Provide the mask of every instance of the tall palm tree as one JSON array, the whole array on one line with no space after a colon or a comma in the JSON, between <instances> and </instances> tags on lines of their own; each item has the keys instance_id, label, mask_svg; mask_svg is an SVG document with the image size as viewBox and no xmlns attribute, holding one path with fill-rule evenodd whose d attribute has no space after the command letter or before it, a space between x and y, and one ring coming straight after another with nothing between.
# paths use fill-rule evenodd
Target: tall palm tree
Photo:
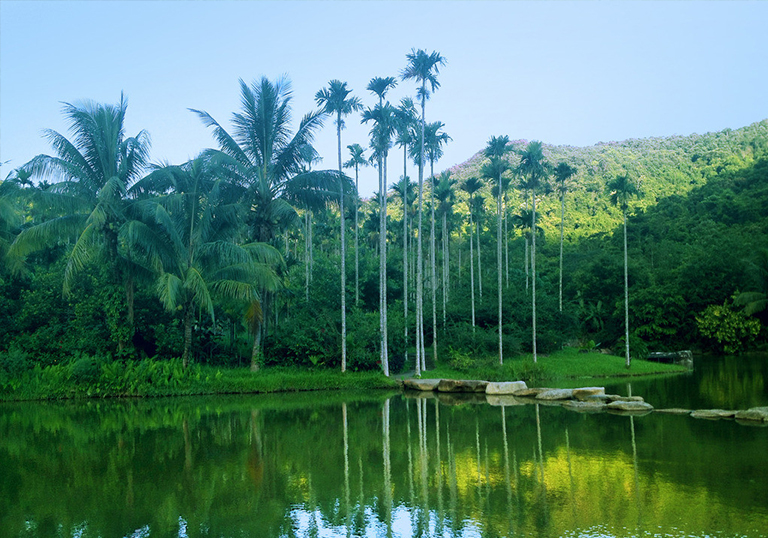
<instances>
[{"instance_id":1,"label":"tall palm tree","mask_svg":"<svg viewBox=\"0 0 768 538\"><path fill-rule=\"evenodd\" d=\"M473 330L475 326L475 294L474 271L474 252L473 245L474 239L473 224L474 202L475 194L479 191L482 186L482 181L474 176L466 179L461 188L468 193L469 197L468 203L469 211L469 229L470 257L471 302L471 318Z\"/></svg>"},{"instance_id":2,"label":"tall palm tree","mask_svg":"<svg viewBox=\"0 0 768 538\"><path fill-rule=\"evenodd\" d=\"M346 146L350 152L350 160L343 164L345 168L355 168L355 189L356 193L355 200L355 304L359 306L359 212L359 167L369 165L368 159L364 155L364 150L358 143Z\"/></svg>"},{"instance_id":3,"label":"tall palm tree","mask_svg":"<svg viewBox=\"0 0 768 538\"><path fill-rule=\"evenodd\" d=\"M358 97L349 97L351 90L346 88L346 83L335 79L329 82L328 88L324 88L318 91L315 96L316 103L321 107L324 113L336 116L337 144L337 149L339 180L340 219L341 265L340 291L341 301L342 346L341 369L343 373L346 369L346 266L345 262L346 254L344 201L345 195L341 146L341 131L343 127L343 117L355 111L362 109L362 105Z\"/></svg>"},{"instance_id":4,"label":"tall palm tree","mask_svg":"<svg viewBox=\"0 0 768 538\"><path fill-rule=\"evenodd\" d=\"M453 187L456 183L455 179L451 178L451 171L444 171L435 182L435 197L438 203L438 211L441 218L442 241L442 249L443 253L442 260L443 322L443 326L445 326L446 320L446 312L449 290L449 242L448 217L452 212L455 201L455 195Z\"/></svg>"},{"instance_id":5,"label":"tall palm tree","mask_svg":"<svg viewBox=\"0 0 768 538\"><path fill-rule=\"evenodd\" d=\"M403 212L403 291L404 313L404 328L405 354L405 364L407 364L408 330L408 304L409 296L408 292L409 266L408 262L409 254L410 235L408 224L410 210L415 199L415 184L411 182L407 176L402 176L399 182L396 183L394 188L395 192L400 198L402 202ZM420 375L420 362L416 363L416 373Z\"/></svg>"},{"instance_id":6,"label":"tall palm tree","mask_svg":"<svg viewBox=\"0 0 768 538\"><path fill-rule=\"evenodd\" d=\"M571 184L570 179L578 170L564 162L560 162L554 171L555 181L555 192L559 195L561 203L560 243L559 274L559 311L562 312L563 306L563 250L564 228L565 202L565 196L571 189Z\"/></svg>"},{"instance_id":7,"label":"tall palm tree","mask_svg":"<svg viewBox=\"0 0 768 538\"><path fill-rule=\"evenodd\" d=\"M635 182L631 180L627 174L617 176L608 183L606 187L610 195L610 202L620 208L623 216L624 234L623 238L624 248L624 293L625 315L625 342L626 368L630 367L629 321L628 304L628 264L627 241L627 212L629 208L629 202L631 198L640 196L641 194Z\"/></svg>"},{"instance_id":8,"label":"tall palm tree","mask_svg":"<svg viewBox=\"0 0 768 538\"><path fill-rule=\"evenodd\" d=\"M423 205L423 173L425 153L425 103L430 94L440 87L437 77L440 67L445 65L446 61L438 52L434 51L430 54L423 50L412 49L407 55L408 64L401 73L401 80L414 80L419 85L418 96L421 102L421 133L419 142L420 158L418 163L419 171L419 185L418 206L419 214L417 259L417 359L422 359L422 366L425 368L423 317L423 253L422 249ZM428 91L427 84L431 87Z\"/></svg>"},{"instance_id":9,"label":"tall palm tree","mask_svg":"<svg viewBox=\"0 0 768 538\"><path fill-rule=\"evenodd\" d=\"M496 182L497 192L497 282L499 361L503 365L502 326L502 253L502 201L503 183L502 176L510 167L509 163L502 158L508 150L509 137L505 135L500 137L492 136L484 151L484 156L490 160L483 167L482 172L484 176Z\"/></svg>"},{"instance_id":10,"label":"tall palm tree","mask_svg":"<svg viewBox=\"0 0 768 538\"><path fill-rule=\"evenodd\" d=\"M532 202L531 225L531 230L536 230L536 190L546 178L547 172L542 143L538 141L531 141L523 151L521 155L518 170L525 180L527 189L531 191ZM531 263L532 285L532 336L533 362L537 363L536 329L536 234L532 233Z\"/></svg>"},{"instance_id":11,"label":"tall palm tree","mask_svg":"<svg viewBox=\"0 0 768 538\"><path fill-rule=\"evenodd\" d=\"M241 203L248 209L245 219L251 240L271 244L282 228L299 222L296 206L313 207L320 203L327 204L340 199L338 187L340 181L344 181L344 191L352 193L353 185L350 179L334 170L305 170L305 147L313 142L315 133L323 124L324 114L319 110L304 115L295 133L290 130L292 92L290 82L282 78L273 82L264 77L249 85L240 79L241 111L233 114L234 131L231 135L212 117L206 112L192 109L207 127L211 127L219 147L217 159L230 175L229 181L241 190ZM263 327L268 327L269 294L264 289L263 304L265 311Z\"/></svg>"},{"instance_id":12,"label":"tall palm tree","mask_svg":"<svg viewBox=\"0 0 768 538\"><path fill-rule=\"evenodd\" d=\"M114 284L122 286L126 296L127 317L125 328L119 335L119 348L124 348L133 335L133 302L135 267L127 260L119 238L122 229L130 219L128 212L131 202L127 196L127 188L140 177L148 161L149 149L149 136L143 130L133 137L125 137L126 98L122 95L118 105L107 105L86 101L76 104L64 103L63 110L73 137L71 141L56 131L48 130L44 132L57 156L38 155L22 167L22 171L27 172L40 179L52 178L57 181L47 189L36 193L39 202L51 207L58 216L24 230L16 238L8 253L15 259L22 260L30 253L44 248L65 238L74 242L68 255L63 282L64 293L70 295L74 276L90 262L100 257L110 267Z\"/></svg>"},{"instance_id":13,"label":"tall palm tree","mask_svg":"<svg viewBox=\"0 0 768 538\"><path fill-rule=\"evenodd\" d=\"M137 183L133 190L137 193L155 193L156 196L136 202L140 218L128 223L125 238L132 247L133 261L157 273L156 291L163 305L171 312L181 311L184 329L183 367L188 367L192 345L192 325L194 312L201 309L215 321L214 299L217 295L243 301L250 305L250 316L254 318L261 308L259 289L275 290L281 283L273 267L283 261L277 249L265 244L239 245L235 243L242 230L242 207L227 191L229 186L221 179L215 155L203 155L183 165L160 168ZM257 369L258 337L257 331L252 352L252 369Z\"/></svg>"}]
</instances>

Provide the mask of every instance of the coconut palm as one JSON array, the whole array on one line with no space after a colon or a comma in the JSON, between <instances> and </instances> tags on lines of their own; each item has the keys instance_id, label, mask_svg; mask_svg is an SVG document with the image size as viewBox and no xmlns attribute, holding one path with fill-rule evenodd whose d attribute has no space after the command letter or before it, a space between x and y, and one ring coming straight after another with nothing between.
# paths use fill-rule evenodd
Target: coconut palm
<instances>
[{"instance_id":1,"label":"coconut palm","mask_svg":"<svg viewBox=\"0 0 768 538\"><path fill-rule=\"evenodd\" d=\"M560 162L554 171L555 187L555 192L559 195L561 203L560 243L559 274L559 309L562 313L563 305L563 249L564 227L565 203L565 196L570 190L572 186L570 179L578 170L564 162Z\"/></svg>"},{"instance_id":2,"label":"coconut palm","mask_svg":"<svg viewBox=\"0 0 768 538\"><path fill-rule=\"evenodd\" d=\"M435 91L440 85L437 79L440 67L445 65L446 61L438 52L434 51L430 54L423 50L412 49L407 55L408 64L401 74L401 80L414 80L419 84L418 95L421 102L421 131L419 143L420 157L418 162L419 172L419 181L418 208L419 214L417 256L417 359L422 361L422 366L425 368L423 317L423 252L422 248L423 206L423 173L425 154L425 103L431 92ZM426 89L429 83L430 90Z\"/></svg>"},{"instance_id":3,"label":"coconut palm","mask_svg":"<svg viewBox=\"0 0 768 538\"><path fill-rule=\"evenodd\" d=\"M640 192L635 183L627 174L617 176L608 183L606 187L610 195L610 202L620 208L623 216L624 234L623 240L624 244L624 292L625 314L625 341L626 367L630 368L629 327L628 298L628 265L627 242L627 212L629 208L629 202L631 198L640 196Z\"/></svg>"},{"instance_id":4,"label":"coconut palm","mask_svg":"<svg viewBox=\"0 0 768 538\"><path fill-rule=\"evenodd\" d=\"M531 141L521 154L518 171L525 181L527 189L531 191L532 204L531 221L531 230L536 230L536 190L546 178L547 170L544 156L542 143L538 141ZM531 249L532 315L532 336L533 362L537 363L536 330L536 234L532 233Z\"/></svg>"},{"instance_id":5,"label":"coconut palm","mask_svg":"<svg viewBox=\"0 0 768 538\"><path fill-rule=\"evenodd\" d=\"M315 96L316 103L321 107L324 113L336 116L338 166L339 178L340 224L341 262L340 294L341 298L342 346L341 371L344 372L346 368L346 266L345 262L346 256L345 227L344 199L345 194L342 164L341 139L341 131L343 127L343 117L355 111L362 109L362 105L358 97L349 97L351 90L347 89L345 82L334 79L329 82L329 86L318 91Z\"/></svg>"},{"instance_id":6,"label":"coconut palm","mask_svg":"<svg viewBox=\"0 0 768 538\"><path fill-rule=\"evenodd\" d=\"M359 306L359 167L364 166L368 166L369 162L364 155L364 150L358 143L346 146L350 152L350 160L343 164L345 168L355 168L355 189L356 193L355 200L355 304Z\"/></svg>"},{"instance_id":7,"label":"coconut palm","mask_svg":"<svg viewBox=\"0 0 768 538\"><path fill-rule=\"evenodd\" d=\"M481 180L475 177L470 177L462 184L462 189L468 193L469 197L468 203L469 211L469 232L470 254L470 269L471 291L471 318L473 330L475 326L475 298L474 267L474 251L473 244L474 240L473 223L473 210L475 195L480 189L483 184Z\"/></svg>"},{"instance_id":8,"label":"coconut palm","mask_svg":"<svg viewBox=\"0 0 768 538\"><path fill-rule=\"evenodd\" d=\"M510 167L509 163L502 158L508 150L509 137L505 135L500 137L492 136L484 151L484 156L490 160L482 167L482 174L496 183L497 197L497 285L498 307L499 361L503 365L502 330L502 304L503 300L502 295L502 201L503 182L502 177Z\"/></svg>"},{"instance_id":9,"label":"coconut palm","mask_svg":"<svg viewBox=\"0 0 768 538\"><path fill-rule=\"evenodd\" d=\"M206 313L215 321L214 299L218 296L239 300L249 305L248 319L255 319L251 369L257 369L260 331L261 298L258 290L275 290L281 285L273 267L283 261L277 249L265 244L239 245L235 243L242 232L242 206L227 191L232 190L220 177L220 171L215 153L201 156L183 165L160 168L137 183L132 190L137 193L154 193L158 195L138 201L136 205L140 217L126 225L125 239L131 247L132 261L157 273L156 292L168 311L181 313L184 330L183 367L188 367L191 352L193 314L198 310Z\"/></svg>"},{"instance_id":10,"label":"coconut palm","mask_svg":"<svg viewBox=\"0 0 768 538\"><path fill-rule=\"evenodd\" d=\"M338 184L343 181L345 192L352 192L353 186L350 179L334 170L305 170L306 145L311 145L316 131L322 126L324 115L321 110L308 113L302 119L295 133L290 130L292 92L290 82L282 78L273 82L263 77L250 85L240 79L241 111L233 114L233 134L228 133L217 121L206 112L193 109L207 127L211 127L215 138L220 147L217 159L231 174L229 182L241 189L241 203L248 209L245 220L252 241L272 243L279 232L287 226L296 224L300 221L295 206L312 207L340 200ZM269 295L264 291L264 325L269 318Z\"/></svg>"},{"instance_id":11,"label":"coconut palm","mask_svg":"<svg viewBox=\"0 0 768 538\"><path fill-rule=\"evenodd\" d=\"M148 161L149 137L143 130L133 137L125 137L126 100L122 94L118 105L107 105L86 101L76 104L65 103L63 108L73 137L71 141L56 131L48 130L44 132L57 156L38 155L21 168L41 180L51 178L56 182L46 190L35 192L36 202L51 208L56 217L26 229L18 235L10 249L9 257L21 261L30 253L40 250L58 242L71 240L74 244L68 254L62 287L66 296L71 293L74 276L88 264L98 258L109 266L114 285L122 285L126 297L127 317L124 330L120 331L118 348L123 349L133 336L133 299L135 268L126 258L124 249L120 249L120 232L130 218L128 214L130 202L126 194L128 187L140 177Z\"/></svg>"}]
</instances>

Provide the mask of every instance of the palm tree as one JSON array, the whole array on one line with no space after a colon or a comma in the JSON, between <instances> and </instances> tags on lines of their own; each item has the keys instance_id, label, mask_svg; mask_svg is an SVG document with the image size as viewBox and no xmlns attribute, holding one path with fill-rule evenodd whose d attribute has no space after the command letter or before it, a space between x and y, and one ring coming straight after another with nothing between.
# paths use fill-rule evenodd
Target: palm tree
<instances>
[{"instance_id":1,"label":"palm tree","mask_svg":"<svg viewBox=\"0 0 768 538\"><path fill-rule=\"evenodd\" d=\"M440 85L437 79L440 67L445 65L446 61L438 52L434 51L429 55L423 49L413 49L406 56L409 63L401 73L401 80L415 80L420 86L418 90L418 96L421 102L421 134L419 142L420 158L418 163L419 171L419 181L418 208L419 214L417 259L417 360L421 359L425 368L423 317L423 252L422 248L423 194L423 174L425 146L425 103L431 92L435 91ZM426 89L429 83L430 90Z\"/></svg>"},{"instance_id":2,"label":"palm tree","mask_svg":"<svg viewBox=\"0 0 768 538\"><path fill-rule=\"evenodd\" d=\"M121 350L133 337L133 300L135 268L126 258L124 250L120 249L120 233L130 218L128 214L130 201L126 195L128 187L139 178L148 161L149 137L143 130L133 137L125 137L125 121L127 102L122 93L119 105L107 105L86 101L76 104L65 103L63 108L73 137L72 142L56 131L46 129L45 136L50 142L57 156L38 155L20 169L41 179L53 178L58 181L45 190L35 193L37 201L51 207L58 216L22 231L16 238L8 253L13 259L22 260L30 253L44 248L58 241L70 239L75 242L69 252L62 286L66 295L71 293L74 276L93 260L101 257L111 268L114 284L123 286L126 298L127 318L125 330L120 331L118 345Z\"/></svg>"},{"instance_id":3,"label":"palm tree","mask_svg":"<svg viewBox=\"0 0 768 538\"><path fill-rule=\"evenodd\" d=\"M241 203L248 209L245 219L251 240L271 244L281 229L298 222L299 218L295 206L314 207L340 199L338 185L343 179L345 192L351 192L354 186L349 178L334 170L308 171L304 168L307 145L311 145L315 132L324 124L321 110L306 114L293 135L290 128L292 92L290 82L281 78L274 82L264 77L250 85L240 79L241 101L241 112L233 114L234 133L230 135L217 121L204 111L194 110L206 126L213 128L213 134L220 147L218 160L231 176L229 181L241 190ZM268 311L269 295L263 290L263 307ZM269 318L265 310L263 327Z\"/></svg>"},{"instance_id":4,"label":"palm tree","mask_svg":"<svg viewBox=\"0 0 768 538\"><path fill-rule=\"evenodd\" d=\"M435 190L434 194L438 203L438 211L441 217L443 261L442 283L443 297L443 326L445 326L446 320L446 309L448 298L449 288L448 284L449 276L449 242L448 217L452 212L455 199L455 194L453 190L456 180L451 177L451 171L444 171L435 182Z\"/></svg>"},{"instance_id":5,"label":"palm tree","mask_svg":"<svg viewBox=\"0 0 768 538\"><path fill-rule=\"evenodd\" d=\"M161 301L169 312L181 311L184 329L184 346L182 358L184 369L189 364L192 341L192 323L195 310L204 311L215 322L214 299L217 295L247 302L249 306L249 318L262 317L259 289L276 290L280 283L273 267L283 261L277 249L263 243L240 246L235 243L242 230L242 207L227 191L229 186L221 179L216 154L201 156L183 165L160 168L137 183L132 191L141 194L155 192L157 196L139 201L137 205L141 218L128 223L125 237L131 248L133 261L157 273L156 291ZM258 340L261 333L256 329L252 357L252 369L257 369Z\"/></svg>"},{"instance_id":6,"label":"palm tree","mask_svg":"<svg viewBox=\"0 0 768 538\"><path fill-rule=\"evenodd\" d=\"M531 141L522 153L518 170L521 175L526 181L526 186L531 192L532 201L531 224L531 230L536 230L536 189L544 180L547 173L542 143L538 141ZM536 233L532 233L531 262L532 288L532 336L533 362L537 363L536 331Z\"/></svg>"},{"instance_id":7,"label":"palm tree","mask_svg":"<svg viewBox=\"0 0 768 538\"><path fill-rule=\"evenodd\" d=\"M628 295L628 265L627 242L627 213L629 206L629 202L632 197L640 197L640 192L635 183L631 180L627 174L623 174L616 177L608 183L606 187L610 194L611 203L619 207L622 211L624 228L624 292L625 314L625 338L626 368L630 367Z\"/></svg>"},{"instance_id":8,"label":"palm tree","mask_svg":"<svg viewBox=\"0 0 768 538\"><path fill-rule=\"evenodd\" d=\"M563 305L563 249L564 227L565 201L565 195L570 191L571 187L570 179L578 170L564 162L560 162L555 169L555 191L560 196L561 206L560 241L559 276L559 309L562 313Z\"/></svg>"},{"instance_id":9,"label":"palm tree","mask_svg":"<svg viewBox=\"0 0 768 538\"><path fill-rule=\"evenodd\" d=\"M471 316L473 331L475 326L475 302L474 263L474 256L473 243L474 239L473 224L474 203L475 193L479 191L482 186L482 181L475 177L470 177L463 183L462 188L468 193L469 197L468 203L469 209L469 229L470 257L471 302Z\"/></svg>"},{"instance_id":10,"label":"palm tree","mask_svg":"<svg viewBox=\"0 0 768 538\"><path fill-rule=\"evenodd\" d=\"M359 232L359 167L364 166L368 166L368 160L364 156L364 150L358 143L346 146L350 152L350 160L343 164L345 168L355 168L355 189L356 193L355 200L355 304L359 306Z\"/></svg>"},{"instance_id":11,"label":"palm tree","mask_svg":"<svg viewBox=\"0 0 768 538\"><path fill-rule=\"evenodd\" d=\"M357 97L348 97L352 90L348 90L345 83L335 79L330 81L328 87L318 91L315 96L316 103L321 107L323 112L330 115L336 115L338 167L339 177L340 223L341 263L340 293L341 297L342 345L341 372L346 371L346 267L345 263L346 253L344 200L345 194L342 165L341 138L341 131L344 125L342 117L361 109L362 105Z\"/></svg>"},{"instance_id":12,"label":"palm tree","mask_svg":"<svg viewBox=\"0 0 768 538\"><path fill-rule=\"evenodd\" d=\"M499 361L503 365L502 328L502 246L502 193L503 189L502 176L510 167L509 163L502 158L508 150L509 137L505 135L500 137L492 136L484 151L484 155L491 161L482 168L483 175L496 182L497 192L497 287L498 305Z\"/></svg>"},{"instance_id":13,"label":"palm tree","mask_svg":"<svg viewBox=\"0 0 768 538\"><path fill-rule=\"evenodd\" d=\"M404 313L404 335L406 360L404 364L407 364L408 328L408 274L409 267L408 263L410 235L408 225L408 215L415 197L414 185L407 176L402 176L394 188L395 192L401 199L403 208L403 291ZM416 364L416 374L420 376L420 360Z\"/></svg>"}]
</instances>

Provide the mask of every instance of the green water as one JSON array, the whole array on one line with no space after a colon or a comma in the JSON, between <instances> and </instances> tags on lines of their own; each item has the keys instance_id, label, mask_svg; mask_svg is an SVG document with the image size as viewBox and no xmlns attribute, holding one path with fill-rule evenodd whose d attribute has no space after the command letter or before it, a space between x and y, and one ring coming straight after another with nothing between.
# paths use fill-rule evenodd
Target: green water
<instances>
[{"instance_id":1,"label":"green water","mask_svg":"<svg viewBox=\"0 0 768 538\"><path fill-rule=\"evenodd\" d=\"M406 397L397 393L320 393L267 396L48 403L29 402L0 405L0 537L253 537L400 536L487 537L768 536L768 428L658 414L636 417L579 414L557 407L529 405L497 407L482 403ZM692 378L679 378L679 383L690 384Z\"/></svg>"}]
</instances>

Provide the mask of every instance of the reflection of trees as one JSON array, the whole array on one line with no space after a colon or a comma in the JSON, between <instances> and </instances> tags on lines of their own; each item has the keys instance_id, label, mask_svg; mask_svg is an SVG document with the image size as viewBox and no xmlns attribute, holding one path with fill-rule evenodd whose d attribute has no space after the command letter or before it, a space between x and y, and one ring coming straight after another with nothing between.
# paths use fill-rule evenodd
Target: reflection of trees
<instances>
[{"instance_id":1,"label":"reflection of trees","mask_svg":"<svg viewBox=\"0 0 768 538\"><path fill-rule=\"evenodd\" d=\"M363 398L341 405L329 395L301 396L302 405L294 405L291 398L190 399L173 401L11 405L0 408L0 527L5 535L18 536L27 517L36 523L38 537L55 535L58 524L66 533L87 521L90 536L125 536L146 525L157 536L177 534L181 515L191 538L207 528L210 536L253 536L360 535L388 528L403 508L411 512L413 534L459 536L482 526L484 536L561 535L601 523L643 531L643 525L681 529L690 534L750 534L750 528L768 528L768 501L764 499L765 481L755 469L761 469L768 444L764 430L662 415L628 419L608 415L582 416L557 408L539 408L523 406L498 409L483 405L434 406L435 401Z\"/></svg>"}]
</instances>

